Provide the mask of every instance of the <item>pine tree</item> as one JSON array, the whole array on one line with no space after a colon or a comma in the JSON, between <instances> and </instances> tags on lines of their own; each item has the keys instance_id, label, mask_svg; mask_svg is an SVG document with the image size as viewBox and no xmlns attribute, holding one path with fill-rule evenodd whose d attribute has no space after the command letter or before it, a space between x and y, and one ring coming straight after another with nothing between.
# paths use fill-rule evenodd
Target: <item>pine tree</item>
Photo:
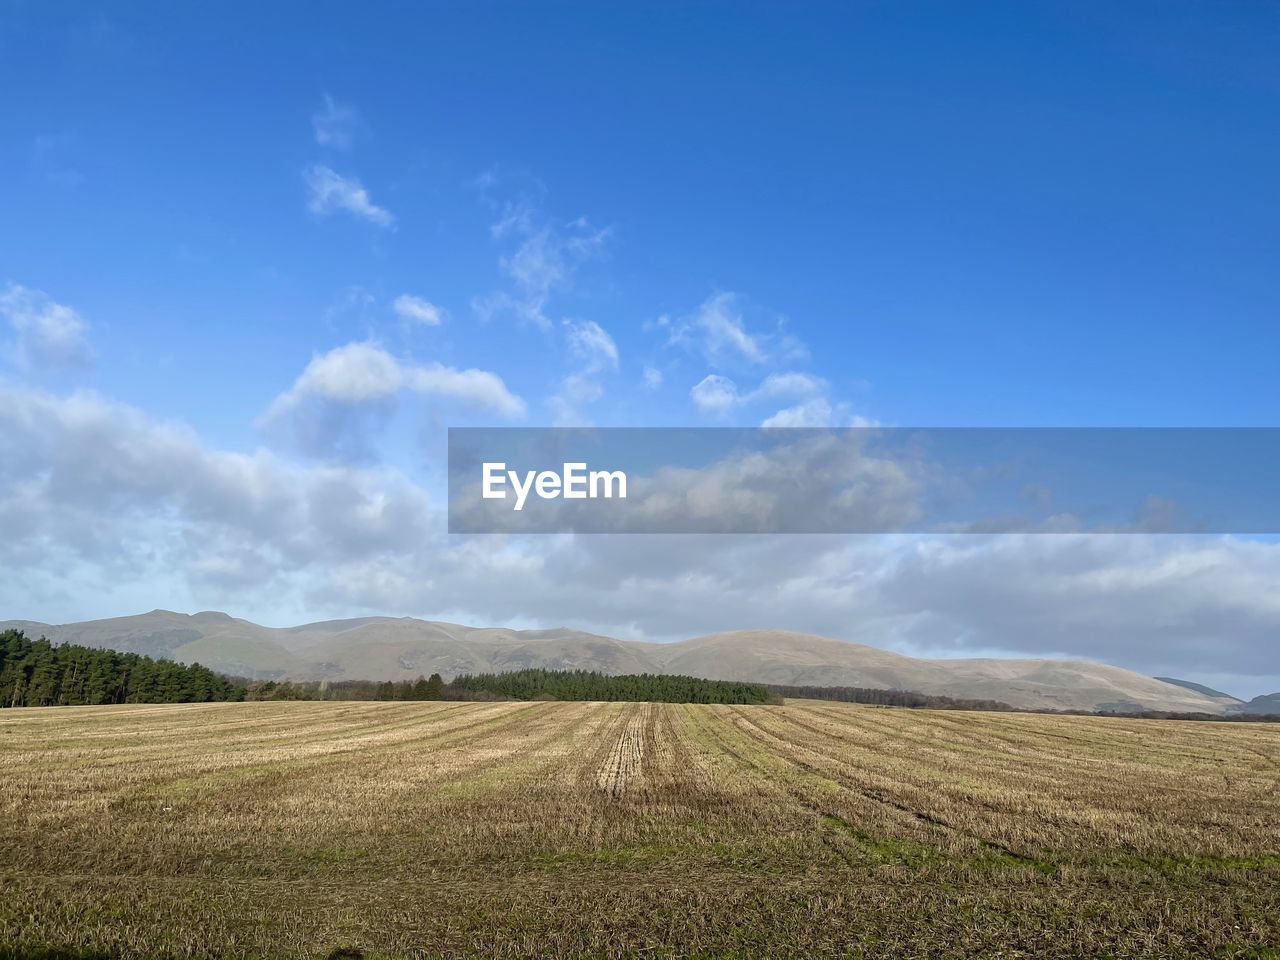
<instances>
[{"instance_id":1,"label":"pine tree","mask_svg":"<svg viewBox=\"0 0 1280 960\"><path fill-rule=\"evenodd\" d=\"M31 642L19 631L0 632L0 707L98 704L132 702L181 702L243 699L244 690L196 663L188 666L129 653L125 654L68 644L55 647L43 638Z\"/></svg>"}]
</instances>

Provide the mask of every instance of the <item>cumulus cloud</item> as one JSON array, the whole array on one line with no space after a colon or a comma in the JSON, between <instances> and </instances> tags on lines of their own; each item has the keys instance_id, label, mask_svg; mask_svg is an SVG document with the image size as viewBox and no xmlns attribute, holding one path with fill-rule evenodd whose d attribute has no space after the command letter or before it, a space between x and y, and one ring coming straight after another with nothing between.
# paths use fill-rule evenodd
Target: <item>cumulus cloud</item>
<instances>
[{"instance_id":1,"label":"cumulus cloud","mask_svg":"<svg viewBox=\"0 0 1280 960\"><path fill-rule=\"evenodd\" d=\"M283 412L311 395L348 404L381 399L397 394L404 387L404 375L400 362L379 345L373 342L350 343L313 358L291 389L277 398L272 407L273 413Z\"/></svg>"},{"instance_id":2,"label":"cumulus cloud","mask_svg":"<svg viewBox=\"0 0 1280 960\"><path fill-rule=\"evenodd\" d=\"M316 164L304 171L304 180L309 192L308 207L315 215L324 216L337 212L345 212L385 228L394 227L394 217L388 210L375 204L366 190L357 179L344 177L328 167Z\"/></svg>"},{"instance_id":3,"label":"cumulus cloud","mask_svg":"<svg viewBox=\"0 0 1280 960\"><path fill-rule=\"evenodd\" d=\"M393 309L397 315L410 322L427 326L437 326L441 324L447 315L443 309L423 298L408 294L402 294L396 298L393 304Z\"/></svg>"},{"instance_id":4,"label":"cumulus cloud","mask_svg":"<svg viewBox=\"0 0 1280 960\"><path fill-rule=\"evenodd\" d=\"M54 301L44 292L10 283L0 293L0 312L15 333L15 339L7 345L6 351L19 368L28 369L43 367L74 368L88 366L94 358L87 339L88 323L72 308Z\"/></svg>"},{"instance_id":5,"label":"cumulus cloud","mask_svg":"<svg viewBox=\"0 0 1280 960\"><path fill-rule=\"evenodd\" d=\"M782 409L762 421L761 426L767 428L809 428L830 426L834 424L836 413L830 402L823 398L814 398L803 403Z\"/></svg>"},{"instance_id":6,"label":"cumulus cloud","mask_svg":"<svg viewBox=\"0 0 1280 960\"><path fill-rule=\"evenodd\" d=\"M508 417L521 417L525 411L525 402L508 391L500 376L476 369L458 370L436 363L419 365L397 359L375 342L358 342L342 346L314 358L291 388L273 402L271 410L277 413L295 405L312 396L342 403L357 403L381 400L406 390L452 399Z\"/></svg>"},{"instance_id":7,"label":"cumulus cloud","mask_svg":"<svg viewBox=\"0 0 1280 960\"><path fill-rule=\"evenodd\" d=\"M526 406L523 400L509 391L501 378L493 373L472 368L460 370L435 363L410 367L406 371L406 383L409 389L415 392L454 400L475 408L485 410L506 418L515 419L525 416Z\"/></svg>"},{"instance_id":8,"label":"cumulus cloud","mask_svg":"<svg viewBox=\"0 0 1280 960\"><path fill-rule=\"evenodd\" d=\"M692 388L690 394L693 401L700 411L717 414L726 413L743 402L736 384L728 378L717 374L709 374Z\"/></svg>"},{"instance_id":9,"label":"cumulus cloud","mask_svg":"<svg viewBox=\"0 0 1280 960\"><path fill-rule=\"evenodd\" d=\"M320 109L313 114L311 119L315 140L319 145L339 149L348 149L361 126L359 116L354 107L337 101L331 96L326 94Z\"/></svg>"},{"instance_id":10,"label":"cumulus cloud","mask_svg":"<svg viewBox=\"0 0 1280 960\"><path fill-rule=\"evenodd\" d=\"M258 424L271 435L283 435L308 454L359 460L369 457L368 435L388 420L400 395L409 392L514 419L525 416L525 402L510 391L498 374L478 369L456 369L437 363L420 364L396 358L375 341L350 343L313 358L292 386L274 400Z\"/></svg>"},{"instance_id":11,"label":"cumulus cloud","mask_svg":"<svg viewBox=\"0 0 1280 960\"><path fill-rule=\"evenodd\" d=\"M38 550L52 564L79 558L107 568L169 566L199 579L205 574L262 585L282 571L334 559L350 562L390 552L401 555L429 532L432 511L425 493L394 471L333 467L297 468L267 453L244 454L210 450L185 425L157 422L136 409L86 392L62 398L38 391L0 389L0 440L9 455L0 470L0 530L14 559Z\"/></svg>"}]
</instances>

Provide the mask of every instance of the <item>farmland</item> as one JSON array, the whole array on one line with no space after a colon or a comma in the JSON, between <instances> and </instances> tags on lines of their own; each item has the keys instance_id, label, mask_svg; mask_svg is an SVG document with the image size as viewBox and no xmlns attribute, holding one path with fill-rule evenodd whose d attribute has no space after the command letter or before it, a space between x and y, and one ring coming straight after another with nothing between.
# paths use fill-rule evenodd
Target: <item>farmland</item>
<instances>
[{"instance_id":1,"label":"farmland","mask_svg":"<svg viewBox=\"0 0 1280 960\"><path fill-rule=\"evenodd\" d=\"M793 700L783 706L573 702L260 703L13 709L0 714L0 956L37 957L50 948L85 956L325 956L343 947L377 957L582 955L959 957L968 956L1280 957L1280 728L1273 726L883 709Z\"/></svg>"}]
</instances>

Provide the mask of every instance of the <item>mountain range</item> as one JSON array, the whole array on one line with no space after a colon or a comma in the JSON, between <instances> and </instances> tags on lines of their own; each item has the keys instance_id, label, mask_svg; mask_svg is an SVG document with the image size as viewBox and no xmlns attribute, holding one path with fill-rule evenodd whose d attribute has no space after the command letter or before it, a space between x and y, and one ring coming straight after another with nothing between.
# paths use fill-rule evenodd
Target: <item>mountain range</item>
<instances>
[{"instance_id":1,"label":"mountain range","mask_svg":"<svg viewBox=\"0 0 1280 960\"><path fill-rule=\"evenodd\" d=\"M191 615L156 610L139 615L58 625L22 620L0 621L0 629L23 629L29 636L203 664L221 672L256 679L409 679L438 672L447 679L464 672L498 672L532 667L595 670L609 674L668 673L779 684L892 688L959 698L997 700L1022 708L1137 711L1142 709L1223 713L1280 711L1280 694L1257 698L1252 704L1192 682L1152 677L1094 661L1071 659L920 659L857 643L783 630L745 630L713 634L666 644L625 640L564 628L529 630L470 626L409 618L375 617L325 621L274 629L212 610Z\"/></svg>"}]
</instances>

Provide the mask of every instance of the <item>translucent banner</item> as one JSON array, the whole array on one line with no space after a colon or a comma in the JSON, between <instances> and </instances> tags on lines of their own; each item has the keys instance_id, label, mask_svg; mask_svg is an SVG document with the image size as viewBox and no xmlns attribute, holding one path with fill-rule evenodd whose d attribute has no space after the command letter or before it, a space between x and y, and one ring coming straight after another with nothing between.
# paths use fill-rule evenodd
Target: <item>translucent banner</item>
<instances>
[{"instance_id":1,"label":"translucent banner","mask_svg":"<svg viewBox=\"0 0 1280 960\"><path fill-rule=\"evenodd\" d=\"M450 428L449 433L449 531L456 533L1076 533L1280 533L1280 428L858 428L836 429L704 428Z\"/></svg>"}]
</instances>

